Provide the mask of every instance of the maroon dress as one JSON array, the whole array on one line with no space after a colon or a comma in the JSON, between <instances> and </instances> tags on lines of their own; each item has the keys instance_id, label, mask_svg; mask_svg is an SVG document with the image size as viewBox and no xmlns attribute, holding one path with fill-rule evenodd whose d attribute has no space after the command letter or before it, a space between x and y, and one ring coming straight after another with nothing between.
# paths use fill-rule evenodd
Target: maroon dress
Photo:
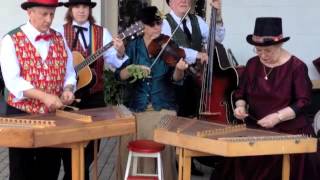
<instances>
[{"instance_id":1,"label":"maroon dress","mask_svg":"<svg viewBox=\"0 0 320 180\"><path fill-rule=\"evenodd\" d=\"M297 57L293 56L284 64L271 69L264 66L257 56L250 59L247 64L244 72L241 78L239 86L234 96L235 100L242 99L246 101L249 106L248 112L252 118L246 120L247 125L253 128L257 128L279 132L294 134L309 134L313 135L312 125L308 122L304 113L305 108L310 104L311 92L312 85L308 75L308 70L306 65L300 60ZM226 166L222 169L224 175L221 179L256 180L263 179L269 180L281 179L282 161L282 156L255 156L251 157L233 158L226 160ZM299 180L306 179L318 179L316 172L320 170L315 167L314 161L317 157L316 153L304 155L290 155L291 164L290 179L295 179ZM256 121L272 113L279 111L287 106L291 107L297 115L295 119L283 122L270 129L266 129L257 125ZM265 77L267 74L267 80Z\"/></svg>"}]
</instances>

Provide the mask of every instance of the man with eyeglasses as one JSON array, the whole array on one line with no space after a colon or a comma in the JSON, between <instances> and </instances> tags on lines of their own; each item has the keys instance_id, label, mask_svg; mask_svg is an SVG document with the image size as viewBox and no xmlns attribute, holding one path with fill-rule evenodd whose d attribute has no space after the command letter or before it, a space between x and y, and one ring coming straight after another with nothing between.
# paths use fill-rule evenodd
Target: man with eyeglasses
<instances>
[{"instance_id":1,"label":"man with eyeglasses","mask_svg":"<svg viewBox=\"0 0 320 180\"><path fill-rule=\"evenodd\" d=\"M162 33L171 36L174 41L185 50L186 56L185 60L189 64L193 64L199 61L202 63L208 61L208 54L202 50L206 48L202 46L206 44L209 37L209 27L201 17L187 12L192 6L192 0L166 0L171 10L167 15L163 23L162 29ZM177 100L178 106L177 115L185 117L193 118L198 116L200 97L201 88L197 83L192 75L187 75L184 79L183 85L176 88L177 94ZM217 13L216 40L216 41L221 43L223 41L225 34L225 30L221 16L221 0L212 0L211 5L218 10ZM201 173L195 169L192 163L192 174L201 175ZM173 32L179 24L180 26L176 32L172 35ZM186 17L182 20L186 13L188 13ZM181 19L182 21L180 25L180 23Z\"/></svg>"},{"instance_id":2,"label":"man with eyeglasses","mask_svg":"<svg viewBox=\"0 0 320 180\"><path fill-rule=\"evenodd\" d=\"M204 20L200 17L196 15L189 13L187 15L180 25L181 19L187 12L190 7L191 9L192 2L191 0L166 0L171 10L166 16L163 22L162 33L166 35L171 36L174 41L185 50L186 56L185 60L189 64L194 64L198 60L205 63L208 59L208 54L202 50L204 49L203 45L206 44L209 36L209 27ZM179 93L181 93L181 97L179 103L180 106L178 112L178 116L193 117L197 117L199 100L198 98L189 99L197 96L194 94L200 94L199 89L193 89L197 86L192 78L188 76L185 80L184 85ZM212 0L211 5L218 10L217 24L216 29L216 42L222 42L224 38L225 34L225 29L223 26L221 15L221 0ZM172 34L175 29L179 24L180 26L173 36ZM187 98L184 97L191 97Z\"/></svg>"}]
</instances>

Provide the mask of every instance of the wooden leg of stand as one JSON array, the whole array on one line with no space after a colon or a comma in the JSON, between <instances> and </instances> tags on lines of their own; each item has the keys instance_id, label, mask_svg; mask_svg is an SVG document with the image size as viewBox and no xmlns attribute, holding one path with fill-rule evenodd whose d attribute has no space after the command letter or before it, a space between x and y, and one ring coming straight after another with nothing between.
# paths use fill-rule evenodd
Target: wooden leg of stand
<instances>
[{"instance_id":1,"label":"wooden leg of stand","mask_svg":"<svg viewBox=\"0 0 320 180\"><path fill-rule=\"evenodd\" d=\"M71 149L72 153L72 180L84 180L84 144L82 143L77 143L73 144Z\"/></svg>"},{"instance_id":2,"label":"wooden leg of stand","mask_svg":"<svg viewBox=\"0 0 320 180\"><path fill-rule=\"evenodd\" d=\"M290 176L290 158L289 154L284 154L283 157L282 172L282 180L289 180Z\"/></svg>"},{"instance_id":3,"label":"wooden leg of stand","mask_svg":"<svg viewBox=\"0 0 320 180\"><path fill-rule=\"evenodd\" d=\"M98 140L94 140L94 154L93 169L93 180L97 180L98 178L98 164L97 162L98 158L97 160L98 146Z\"/></svg>"},{"instance_id":4,"label":"wooden leg of stand","mask_svg":"<svg viewBox=\"0 0 320 180\"><path fill-rule=\"evenodd\" d=\"M191 156L187 156L185 152L183 154L183 180L190 180L191 178Z\"/></svg>"},{"instance_id":5,"label":"wooden leg of stand","mask_svg":"<svg viewBox=\"0 0 320 180\"><path fill-rule=\"evenodd\" d=\"M179 154L179 158L178 169L178 180L184 180L182 179L183 169L183 148L179 148L178 150Z\"/></svg>"},{"instance_id":6,"label":"wooden leg of stand","mask_svg":"<svg viewBox=\"0 0 320 180\"><path fill-rule=\"evenodd\" d=\"M80 166L79 164L80 168L79 166L80 170L80 180L84 180L85 178L85 168L84 151L85 147L84 143L81 143L80 146Z\"/></svg>"}]
</instances>

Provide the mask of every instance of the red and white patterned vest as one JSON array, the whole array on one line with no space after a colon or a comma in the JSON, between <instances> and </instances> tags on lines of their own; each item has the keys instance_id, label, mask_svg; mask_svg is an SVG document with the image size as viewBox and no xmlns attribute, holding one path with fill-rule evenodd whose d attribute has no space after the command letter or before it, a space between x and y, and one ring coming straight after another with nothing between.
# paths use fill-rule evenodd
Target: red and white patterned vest
<instances>
[{"instance_id":1,"label":"red and white patterned vest","mask_svg":"<svg viewBox=\"0 0 320 180\"><path fill-rule=\"evenodd\" d=\"M97 60L91 65L90 66L96 76L96 81L92 88L91 88L90 92L93 93L99 92L104 90L104 61L102 57ZM91 53L87 51L89 50L84 50L81 45L79 40L78 40L75 48L72 47L73 41L75 39L76 33L71 23L68 23L64 25L64 31L66 40L69 47L72 51L77 51L81 53L84 58L88 57ZM94 34L94 40L89 43L95 43L94 46L95 47L94 51L102 47L103 43L103 27L94 24L90 26L92 26L92 30Z\"/></svg>"},{"instance_id":2,"label":"red and white patterned vest","mask_svg":"<svg viewBox=\"0 0 320 180\"><path fill-rule=\"evenodd\" d=\"M59 96L62 94L65 75L66 74L67 54L65 49L65 45L61 34L51 29L50 31L53 35L49 48L48 54L46 60L42 62L42 59L40 55L24 33L19 27L9 33L13 41L15 47L16 53L20 67L20 76L31 83L34 87L43 91L49 94L53 94ZM9 92L7 103L12 106L23 111L34 114L39 113L47 113L48 109L43 103L38 100L34 99L24 99L20 101L16 102L13 101L14 95Z\"/></svg>"}]
</instances>

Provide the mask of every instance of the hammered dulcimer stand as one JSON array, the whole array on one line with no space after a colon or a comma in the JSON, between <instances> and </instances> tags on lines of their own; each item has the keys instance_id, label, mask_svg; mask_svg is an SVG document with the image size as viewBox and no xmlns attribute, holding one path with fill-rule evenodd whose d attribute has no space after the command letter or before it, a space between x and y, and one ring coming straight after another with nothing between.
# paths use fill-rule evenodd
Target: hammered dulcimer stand
<instances>
[{"instance_id":1,"label":"hammered dulcimer stand","mask_svg":"<svg viewBox=\"0 0 320 180\"><path fill-rule=\"evenodd\" d=\"M191 157L202 156L216 155L228 157L253 156L264 155L274 155L279 154L283 155L282 179L289 180L290 168L289 164L290 162L289 154L300 153L305 153L316 152L317 143L317 139L302 135L292 135L248 128L244 125L227 125L192 119L173 116L167 116L161 120L158 128L154 132L154 140L157 142L178 147L179 161L179 180L190 180L190 173Z\"/></svg>"},{"instance_id":2,"label":"hammered dulcimer stand","mask_svg":"<svg viewBox=\"0 0 320 180\"><path fill-rule=\"evenodd\" d=\"M11 117L0 117L0 147L7 147L33 148L42 147L54 147L71 148L72 152L72 180L84 180L84 149L88 141L107 137L118 136L135 133L136 127L135 118L128 109L121 105L120 106L116 106L83 110L70 112L58 110L56 113L41 115L31 115ZM94 170L95 178L97 177L97 167L95 166Z\"/></svg>"}]
</instances>

